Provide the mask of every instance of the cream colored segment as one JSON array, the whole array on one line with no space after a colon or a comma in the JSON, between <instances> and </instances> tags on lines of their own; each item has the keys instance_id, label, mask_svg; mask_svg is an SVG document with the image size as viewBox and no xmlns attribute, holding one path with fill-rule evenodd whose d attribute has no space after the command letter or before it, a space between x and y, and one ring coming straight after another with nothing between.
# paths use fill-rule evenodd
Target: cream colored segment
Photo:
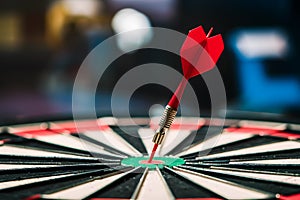
<instances>
[{"instance_id":1,"label":"cream colored segment","mask_svg":"<svg viewBox=\"0 0 300 200\"><path fill-rule=\"evenodd\" d=\"M151 154L154 143L153 144L152 139L155 133L155 131L149 128L140 128L138 131L138 133L146 149L148 154L150 155ZM161 145L159 145L159 147L157 149L155 156L158 156L160 151Z\"/></svg>"},{"instance_id":2,"label":"cream colored segment","mask_svg":"<svg viewBox=\"0 0 300 200\"><path fill-rule=\"evenodd\" d=\"M116 125L117 123L117 118L113 117L102 117L97 119L97 123L100 125L104 124L105 125L111 125L109 126Z\"/></svg>"},{"instance_id":3,"label":"cream colored segment","mask_svg":"<svg viewBox=\"0 0 300 200\"><path fill-rule=\"evenodd\" d=\"M257 128L261 128L277 130L285 130L287 126L288 125L284 123L270 122L260 121L246 120L242 120L239 122L239 126L244 127Z\"/></svg>"},{"instance_id":4,"label":"cream colored segment","mask_svg":"<svg viewBox=\"0 0 300 200\"><path fill-rule=\"evenodd\" d=\"M166 134L165 138L161 146L161 149L159 153L162 157L163 156L167 154L172 150L175 148L183 141L189 136L191 135L192 131L188 130L169 130Z\"/></svg>"},{"instance_id":5,"label":"cream colored segment","mask_svg":"<svg viewBox=\"0 0 300 200\"><path fill-rule=\"evenodd\" d=\"M107 177L108 178L99 179L91 181L90 182L79 185L53 193L49 194L46 194L42 195L43 200L44 199L58 199L73 200L84 199L91 195L92 194L100 190L109 185L115 181L123 177L129 173L130 173L134 170L131 170L131 171Z\"/></svg>"},{"instance_id":6,"label":"cream colored segment","mask_svg":"<svg viewBox=\"0 0 300 200\"><path fill-rule=\"evenodd\" d=\"M228 164L254 164L271 165L300 165L300 159L275 159L273 160L260 160L244 161L232 161Z\"/></svg>"},{"instance_id":7,"label":"cream colored segment","mask_svg":"<svg viewBox=\"0 0 300 200\"><path fill-rule=\"evenodd\" d=\"M197 157L196 160L207 159L211 159L216 158L233 156L244 155L260 153L265 153L269 152L280 151L296 149L300 149L300 142L294 141L282 141L284 142L280 142L263 145L236 150L220 153L215 154L201 157Z\"/></svg>"},{"instance_id":8,"label":"cream colored segment","mask_svg":"<svg viewBox=\"0 0 300 200\"><path fill-rule=\"evenodd\" d=\"M0 147L0 155L5 155L20 156L24 156L43 157L64 158L79 159L88 159L86 160L96 159L96 158L80 156L68 154L58 153L47 151L37 150L35 149L23 148L12 146L6 145Z\"/></svg>"},{"instance_id":9,"label":"cream colored segment","mask_svg":"<svg viewBox=\"0 0 300 200\"><path fill-rule=\"evenodd\" d=\"M48 123L42 122L44 123L37 123L25 124L9 126L8 129L9 132L12 133L27 132L39 130L46 130L48 126Z\"/></svg>"},{"instance_id":10,"label":"cream colored segment","mask_svg":"<svg viewBox=\"0 0 300 200\"><path fill-rule=\"evenodd\" d=\"M289 128L292 130L300 131L300 124L289 124Z\"/></svg>"},{"instance_id":11,"label":"cream colored segment","mask_svg":"<svg viewBox=\"0 0 300 200\"><path fill-rule=\"evenodd\" d=\"M233 133L229 133L225 132L220 135L215 136L206 140L205 141L193 146L178 154L175 156L184 156L190 154L199 152L205 150L223 145L228 144L246 139L250 138L254 136L253 134L241 133L243 134Z\"/></svg>"},{"instance_id":12,"label":"cream colored segment","mask_svg":"<svg viewBox=\"0 0 300 200\"><path fill-rule=\"evenodd\" d=\"M149 169L150 168L146 168L143 173L143 174L139 180L139 182L135 188L134 192L132 193L134 194L132 194L130 199L132 200L136 199L144 182L146 176L147 176Z\"/></svg>"},{"instance_id":13,"label":"cream colored segment","mask_svg":"<svg viewBox=\"0 0 300 200\"><path fill-rule=\"evenodd\" d=\"M36 139L40 141L57 145L74 149L77 149L85 151L90 152L98 153L111 156L120 157L122 157L104 150L104 148L96 145L92 143L85 141L82 140L73 136L65 134L52 134L54 135L39 136L33 137Z\"/></svg>"},{"instance_id":14,"label":"cream colored segment","mask_svg":"<svg viewBox=\"0 0 300 200\"><path fill-rule=\"evenodd\" d=\"M34 168L35 169L52 168L70 167L74 167L74 165L70 164L72 165L39 165L21 164L0 164L0 170L7 170L24 169L30 169ZM92 165L95 166L101 166L101 167L105 165L119 165L119 163L117 162L113 163L95 163L79 164L75 165L78 166L87 166L87 167Z\"/></svg>"},{"instance_id":15,"label":"cream colored segment","mask_svg":"<svg viewBox=\"0 0 300 200\"><path fill-rule=\"evenodd\" d=\"M104 131L87 131L83 133L86 136L100 142L104 142L108 145L115 149L120 150L129 155L134 156L141 156L143 155L130 144L120 136L113 131L111 130L106 130Z\"/></svg>"},{"instance_id":16,"label":"cream colored segment","mask_svg":"<svg viewBox=\"0 0 300 200\"><path fill-rule=\"evenodd\" d=\"M0 190L6 189L19 186L35 183L37 183L54 179L67 177L75 175L76 174L67 174L69 175L64 175L50 176L38 178L33 178L21 180L12 181L0 182Z\"/></svg>"},{"instance_id":17,"label":"cream colored segment","mask_svg":"<svg viewBox=\"0 0 300 200\"><path fill-rule=\"evenodd\" d=\"M211 191L227 199L267 199L271 197L271 195L267 193L251 188L236 184L231 182L205 175L197 173L187 170L181 169L174 167L175 169L174 171L181 176L193 182L198 185Z\"/></svg>"},{"instance_id":18,"label":"cream colored segment","mask_svg":"<svg viewBox=\"0 0 300 200\"><path fill-rule=\"evenodd\" d=\"M175 199L170 190L168 186L158 169L154 170L149 170L147 173L143 183L135 199L140 200L157 200L161 199L168 200L175 200Z\"/></svg>"},{"instance_id":19,"label":"cream colored segment","mask_svg":"<svg viewBox=\"0 0 300 200\"><path fill-rule=\"evenodd\" d=\"M0 164L0 170L7 170L22 169L40 168L45 168L59 166L61 165L28 165L24 164L26 165L22 164Z\"/></svg>"},{"instance_id":20,"label":"cream colored segment","mask_svg":"<svg viewBox=\"0 0 300 200\"><path fill-rule=\"evenodd\" d=\"M234 176L250 178L258 180L271 181L273 182L284 183L295 185L300 185L300 177L294 176L283 175L273 174L264 174L260 172L255 173L251 172L247 172L228 170L229 169L224 170L220 169L203 169L203 171L214 172L229 175L234 175Z\"/></svg>"},{"instance_id":21,"label":"cream colored segment","mask_svg":"<svg viewBox=\"0 0 300 200\"><path fill-rule=\"evenodd\" d=\"M149 124L150 120L149 118L117 118L117 120L116 124L120 126L123 126L136 125L136 126Z\"/></svg>"}]
</instances>

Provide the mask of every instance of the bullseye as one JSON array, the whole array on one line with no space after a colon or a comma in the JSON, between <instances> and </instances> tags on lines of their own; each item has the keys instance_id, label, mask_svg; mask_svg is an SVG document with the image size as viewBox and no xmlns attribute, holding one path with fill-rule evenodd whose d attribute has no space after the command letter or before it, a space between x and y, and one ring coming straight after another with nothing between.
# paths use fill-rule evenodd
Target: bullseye
<instances>
[{"instance_id":1,"label":"bullseye","mask_svg":"<svg viewBox=\"0 0 300 200\"><path fill-rule=\"evenodd\" d=\"M126 158L121 161L121 164L126 166L141 167L145 168L154 169L157 167L159 168L163 168L165 166L172 167L182 165L185 163L184 159L180 158L172 157L154 157L152 161L150 163L149 161L149 157L128 157L130 158Z\"/></svg>"},{"instance_id":2,"label":"bullseye","mask_svg":"<svg viewBox=\"0 0 300 200\"><path fill-rule=\"evenodd\" d=\"M142 160L138 163L143 164L163 164L165 163L161 160L152 160L150 163L149 160Z\"/></svg>"}]
</instances>

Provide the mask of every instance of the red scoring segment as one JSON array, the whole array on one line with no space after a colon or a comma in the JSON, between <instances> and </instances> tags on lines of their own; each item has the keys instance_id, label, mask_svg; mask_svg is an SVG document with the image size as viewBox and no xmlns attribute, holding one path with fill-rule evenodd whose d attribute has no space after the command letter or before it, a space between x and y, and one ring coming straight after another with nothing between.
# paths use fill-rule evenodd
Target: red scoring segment
<instances>
[{"instance_id":1,"label":"red scoring segment","mask_svg":"<svg viewBox=\"0 0 300 200\"><path fill-rule=\"evenodd\" d=\"M202 26L199 26L189 32L187 37L182 46L180 52L182 67L184 76L174 94L170 100L168 104L172 109L177 110L182 96L189 79L193 77L213 69L216 63L224 49L224 45L223 40L221 34L211 37L210 36L213 30L212 27L206 36ZM152 152L148 161L151 162L155 154L155 152L159 144L155 142Z\"/></svg>"}]
</instances>

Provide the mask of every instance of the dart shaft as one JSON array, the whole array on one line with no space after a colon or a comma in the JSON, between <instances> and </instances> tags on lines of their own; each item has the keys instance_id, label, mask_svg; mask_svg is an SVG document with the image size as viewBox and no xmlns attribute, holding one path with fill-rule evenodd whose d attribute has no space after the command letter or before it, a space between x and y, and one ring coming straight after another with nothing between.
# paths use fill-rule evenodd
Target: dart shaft
<instances>
[{"instance_id":1,"label":"dart shaft","mask_svg":"<svg viewBox=\"0 0 300 200\"><path fill-rule=\"evenodd\" d=\"M177 109L179 106L180 101L182 97L183 93L188 82L188 81L184 76L181 81L174 94L170 100L168 104L169 106L177 110Z\"/></svg>"}]
</instances>

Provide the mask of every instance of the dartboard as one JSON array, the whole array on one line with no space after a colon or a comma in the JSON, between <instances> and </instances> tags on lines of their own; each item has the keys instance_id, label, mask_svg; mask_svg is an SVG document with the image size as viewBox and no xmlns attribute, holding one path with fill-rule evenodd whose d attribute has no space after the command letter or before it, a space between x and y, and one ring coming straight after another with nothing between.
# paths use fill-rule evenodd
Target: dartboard
<instances>
[{"instance_id":1,"label":"dartboard","mask_svg":"<svg viewBox=\"0 0 300 200\"><path fill-rule=\"evenodd\" d=\"M0 145L0 199L98 199L149 199L153 200L182 199L190 200L197 199L300 199L300 125L288 123L227 119L224 123L219 119L181 117L176 119L154 158L155 163L149 164L141 161L147 160L153 144L151 140L154 134L156 121L148 118L137 118L133 119L105 117L97 119L98 127L91 125L93 120L79 120L76 124L72 121L59 121L1 127ZM103 136L107 141L99 140L99 135Z\"/></svg>"}]
</instances>

